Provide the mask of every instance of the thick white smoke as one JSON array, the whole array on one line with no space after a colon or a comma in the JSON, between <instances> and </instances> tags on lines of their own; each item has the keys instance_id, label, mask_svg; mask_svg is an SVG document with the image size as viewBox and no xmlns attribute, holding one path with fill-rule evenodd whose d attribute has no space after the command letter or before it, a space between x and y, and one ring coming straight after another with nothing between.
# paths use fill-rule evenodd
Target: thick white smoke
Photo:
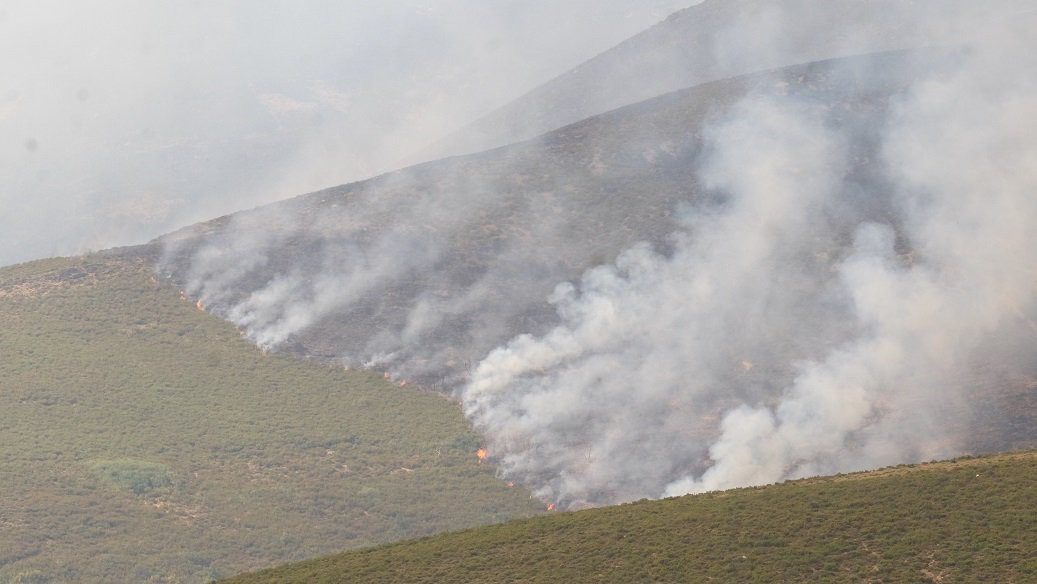
<instances>
[{"instance_id":1,"label":"thick white smoke","mask_svg":"<svg viewBox=\"0 0 1037 584\"><path fill-rule=\"evenodd\" d=\"M668 259L641 245L623 254L614 267L600 267L585 274L578 294L572 285L560 285L553 298L565 323L542 338L520 337L490 354L478 367L464 393L466 411L479 429L495 439L490 451L503 456L504 470L532 483L546 477L550 486L537 494L555 499L560 495L597 499L596 489L618 489L620 498L643 496L674 472L673 464L701 458L704 436L691 435L730 389L716 384L752 358L753 337L778 328L772 320L786 319L795 296L779 285L809 242L801 238L820 217L823 201L842 175L841 150L809 112L790 104L751 100L735 110L731 123L718 130L717 143L724 142L706 173L709 184L734 195L714 212L688 219L689 232L679 236L676 252ZM751 163L739 167L740 153L755 148ZM545 464L557 471L543 478Z\"/></svg>"},{"instance_id":2,"label":"thick white smoke","mask_svg":"<svg viewBox=\"0 0 1037 584\"><path fill-rule=\"evenodd\" d=\"M589 270L578 288L563 283L552 298L564 323L542 337L520 336L485 357L462 392L465 408L507 476L528 482L539 496L568 505L604 503L725 488L955 454L961 449L951 438L966 421L967 371L978 348L998 347L1003 332L1032 318L1037 284L1037 248L1031 239L1037 218L1037 71L1031 37L1004 23L960 57L959 66L914 86L900 102L881 139L881 164L889 183L861 193L847 172L856 155L810 105L775 97L751 96L714 128L702 178L715 193L713 206L692 210L670 256L639 246L623 254L614 265ZM854 215L854 197L892 197L895 215L886 219ZM835 223L858 221L850 247L838 242ZM1022 354L1034 357L1037 340L1028 336Z\"/></svg>"}]
</instances>

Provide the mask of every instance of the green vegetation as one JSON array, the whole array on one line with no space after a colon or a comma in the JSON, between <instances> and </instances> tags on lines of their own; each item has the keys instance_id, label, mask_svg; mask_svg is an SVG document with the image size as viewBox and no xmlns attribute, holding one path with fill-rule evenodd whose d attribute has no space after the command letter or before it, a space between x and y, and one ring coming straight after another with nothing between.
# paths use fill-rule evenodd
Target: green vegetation
<instances>
[{"instance_id":1,"label":"green vegetation","mask_svg":"<svg viewBox=\"0 0 1037 584\"><path fill-rule=\"evenodd\" d=\"M164 464L128 459L96 461L90 465L96 476L108 482L118 488L126 490L136 495L149 495L153 496L170 493L173 483L172 476L168 467Z\"/></svg>"},{"instance_id":2,"label":"green vegetation","mask_svg":"<svg viewBox=\"0 0 1037 584\"><path fill-rule=\"evenodd\" d=\"M479 439L467 429L457 405L437 394L391 384L378 373L349 371L277 355L265 357L228 323L201 312L155 278L142 260L96 256L42 261L0 269L0 582L197 582L341 550L532 515L543 510L523 489L506 487L473 454Z\"/></svg>"},{"instance_id":3,"label":"green vegetation","mask_svg":"<svg viewBox=\"0 0 1037 584\"><path fill-rule=\"evenodd\" d=\"M408 582L413 583L476 582L482 583L605 582L609 583L686 582L778 583L784 582L1037 582L1037 451L1026 452L919 465L664 500L541 517L341 554L233 578L227 584Z\"/></svg>"}]
</instances>

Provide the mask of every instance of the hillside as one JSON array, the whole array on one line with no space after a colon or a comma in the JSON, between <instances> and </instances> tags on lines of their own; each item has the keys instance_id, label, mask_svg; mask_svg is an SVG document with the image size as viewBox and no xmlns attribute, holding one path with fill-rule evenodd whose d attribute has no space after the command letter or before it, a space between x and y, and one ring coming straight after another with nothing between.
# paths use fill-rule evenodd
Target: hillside
<instances>
[{"instance_id":1,"label":"hillside","mask_svg":"<svg viewBox=\"0 0 1037 584\"><path fill-rule=\"evenodd\" d=\"M822 60L892 50L955 44L990 18L1034 19L1028 0L999 0L980 4L958 0L827 0L821 4L812 0L707 0L671 15L667 19L532 90L447 137L432 150L437 156L474 152L516 142L607 111L690 86L770 69ZM947 14L959 14L961 19L951 27L940 24Z\"/></svg>"},{"instance_id":2,"label":"hillside","mask_svg":"<svg viewBox=\"0 0 1037 584\"><path fill-rule=\"evenodd\" d=\"M1031 23L1037 12L1021 0L975 4L962 0L706 0L480 121L443 147L457 155L191 225L142 245L0 269L0 582L197 582L324 554L522 518L524 522L375 548L259 574L257 578L318 580L679 581L694 573L708 580L1026 580L1034 576L1033 486L1037 424L1037 197L1037 57ZM849 475L840 473L995 452L1019 453Z\"/></svg>"},{"instance_id":3,"label":"hillside","mask_svg":"<svg viewBox=\"0 0 1037 584\"><path fill-rule=\"evenodd\" d=\"M509 488L495 478L493 469L475 458L480 439L470 432L456 405L439 395L392 383L375 371L349 371L278 355L265 356L227 323L200 311L174 288L159 283L142 260L98 255L35 262L0 269L0 538L0 582L196 582L341 550L530 515L544 511L521 487Z\"/></svg>"},{"instance_id":4,"label":"hillside","mask_svg":"<svg viewBox=\"0 0 1037 584\"><path fill-rule=\"evenodd\" d=\"M622 582L1029 582L1037 579L1037 485L1037 451L898 467L848 475L795 481L772 486L712 493L541 517L337 555L229 579L226 584L316 584L378 582L421 583Z\"/></svg>"}]
</instances>

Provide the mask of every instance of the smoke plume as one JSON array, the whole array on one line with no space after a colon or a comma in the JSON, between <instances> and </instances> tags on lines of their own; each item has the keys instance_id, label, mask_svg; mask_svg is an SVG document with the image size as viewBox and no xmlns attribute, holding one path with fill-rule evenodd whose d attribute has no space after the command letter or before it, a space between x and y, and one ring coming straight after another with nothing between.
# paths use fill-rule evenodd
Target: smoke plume
<instances>
[{"instance_id":1,"label":"smoke plume","mask_svg":"<svg viewBox=\"0 0 1037 584\"><path fill-rule=\"evenodd\" d=\"M482 359L462 394L466 413L489 439L488 453L497 459L505 476L531 484L538 496L573 507L744 486L957 454L973 396L968 372L979 355L1018 355L1020 337L1030 362L1037 353L1037 338L1012 333L1032 325L1037 284L1037 253L1031 236L1037 217L1037 73L1032 42L1023 31L1002 22L957 56L955 66L916 83L899 101L877 141L883 185L857 183L850 167L859 153L848 145L858 139L825 124L832 112L772 94L750 96L713 127L701 176L713 194L710 204L690 207L670 255L640 245L584 275L578 287L562 283L551 298L563 323L543 336L518 336ZM865 213L868 199L889 198L889 216ZM847 225L853 237L848 246L838 242Z\"/></svg>"}]
</instances>

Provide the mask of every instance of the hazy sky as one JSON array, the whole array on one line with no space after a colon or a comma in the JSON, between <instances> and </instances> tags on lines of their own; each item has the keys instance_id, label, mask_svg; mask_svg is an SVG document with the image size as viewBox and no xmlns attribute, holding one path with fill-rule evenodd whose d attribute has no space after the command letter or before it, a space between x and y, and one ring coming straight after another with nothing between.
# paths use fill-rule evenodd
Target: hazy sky
<instances>
[{"instance_id":1,"label":"hazy sky","mask_svg":"<svg viewBox=\"0 0 1037 584\"><path fill-rule=\"evenodd\" d=\"M0 243L0 264L140 242L192 222L374 174L413 161L412 155L440 136L653 24L695 0L455 0L376 2L357 1L83 1L0 0Z\"/></svg>"}]
</instances>

